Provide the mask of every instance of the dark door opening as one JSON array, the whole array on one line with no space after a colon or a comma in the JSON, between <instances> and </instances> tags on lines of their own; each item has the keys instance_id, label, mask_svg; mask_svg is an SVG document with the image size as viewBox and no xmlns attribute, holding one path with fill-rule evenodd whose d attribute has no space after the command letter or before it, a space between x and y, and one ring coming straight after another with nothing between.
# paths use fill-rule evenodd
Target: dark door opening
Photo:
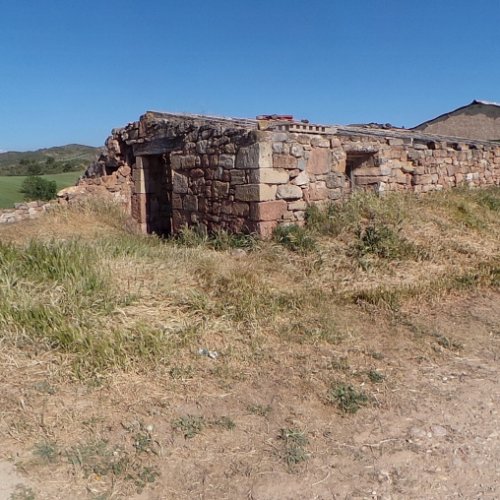
<instances>
[{"instance_id":1,"label":"dark door opening","mask_svg":"<svg viewBox=\"0 0 500 500\"><path fill-rule=\"evenodd\" d=\"M366 167L371 167L375 166L374 159L374 153L360 152L349 153L348 151L346 161L346 175L350 183L351 190L355 189L357 185L356 180L356 171L361 168Z\"/></svg>"},{"instance_id":2,"label":"dark door opening","mask_svg":"<svg viewBox=\"0 0 500 500\"><path fill-rule=\"evenodd\" d=\"M152 233L163 237L171 234L172 201L172 180L170 163L168 154L163 155L149 155L143 157L144 178L146 195L146 214L147 232Z\"/></svg>"}]
</instances>

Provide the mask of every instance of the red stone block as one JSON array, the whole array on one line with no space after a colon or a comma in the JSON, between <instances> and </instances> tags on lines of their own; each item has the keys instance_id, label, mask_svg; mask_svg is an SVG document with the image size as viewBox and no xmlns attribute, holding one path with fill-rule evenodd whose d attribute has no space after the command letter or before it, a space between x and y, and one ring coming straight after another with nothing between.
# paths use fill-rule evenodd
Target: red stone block
<instances>
[{"instance_id":1,"label":"red stone block","mask_svg":"<svg viewBox=\"0 0 500 500\"><path fill-rule=\"evenodd\" d=\"M323 148L316 148L311 151L309 159L307 163L306 172L309 174L324 174L329 172L331 168L331 159L330 150Z\"/></svg>"},{"instance_id":2,"label":"red stone block","mask_svg":"<svg viewBox=\"0 0 500 500\"><path fill-rule=\"evenodd\" d=\"M287 205L286 201L282 200L276 201L271 201L256 203L252 203L250 206L250 219L254 221L275 221L281 219L287 210Z\"/></svg>"}]
</instances>

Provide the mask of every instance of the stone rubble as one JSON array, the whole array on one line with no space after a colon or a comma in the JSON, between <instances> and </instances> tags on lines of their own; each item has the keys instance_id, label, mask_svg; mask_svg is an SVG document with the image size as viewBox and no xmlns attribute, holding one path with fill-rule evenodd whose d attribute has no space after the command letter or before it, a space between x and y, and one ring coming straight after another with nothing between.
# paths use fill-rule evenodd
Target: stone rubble
<instances>
[{"instance_id":1,"label":"stone rubble","mask_svg":"<svg viewBox=\"0 0 500 500\"><path fill-rule=\"evenodd\" d=\"M4 209L0 210L0 224L8 224L17 222L28 219L36 219L55 206L55 202L31 201L32 202L18 203L14 204L14 208L10 209Z\"/></svg>"}]
</instances>

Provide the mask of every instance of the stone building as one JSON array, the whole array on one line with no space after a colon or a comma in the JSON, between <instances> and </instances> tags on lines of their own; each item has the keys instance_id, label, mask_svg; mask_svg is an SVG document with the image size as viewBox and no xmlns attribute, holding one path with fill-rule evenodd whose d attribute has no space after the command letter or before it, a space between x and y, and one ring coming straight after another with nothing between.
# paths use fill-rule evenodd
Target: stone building
<instances>
[{"instance_id":1,"label":"stone building","mask_svg":"<svg viewBox=\"0 0 500 500\"><path fill-rule=\"evenodd\" d=\"M427 133L459 137L464 138L491 141L500 141L500 104L485 101L475 100L469 104L425 122L415 127L414 130L421 131Z\"/></svg>"},{"instance_id":2,"label":"stone building","mask_svg":"<svg viewBox=\"0 0 500 500\"><path fill-rule=\"evenodd\" d=\"M357 189L372 190L380 194L391 191L409 191L421 193L449 188L461 185L480 186L500 184L500 144L485 141L455 138L399 129L370 126L325 126L279 119L253 120L148 112L135 122L114 130L106 142L107 152L97 163L91 166L74 190L81 192L107 192L120 200L143 231L163 235L175 234L184 226L200 226L208 231L223 229L233 232L253 232L266 238L278 224L303 224L308 205L344 201Z\"/></svg>"}]
</instances>

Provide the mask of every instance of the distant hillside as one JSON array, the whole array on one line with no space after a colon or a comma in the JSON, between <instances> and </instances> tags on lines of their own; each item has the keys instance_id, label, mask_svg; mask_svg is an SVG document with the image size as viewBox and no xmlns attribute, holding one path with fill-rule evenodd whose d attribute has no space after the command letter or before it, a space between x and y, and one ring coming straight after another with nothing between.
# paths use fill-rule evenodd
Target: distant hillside
<instances>
[{"instance_id":1,"label":"distant hillside","mask_svg":"<svg viewBox=\"0 0 500 500\"><path fill-rule=\"evenodd\" d=\"M40 149L35 151L18 152L12 151L0 153L0 175L20 175L58 173L84 170L87 166L97 158L104 148L99 148L83 145L71 144L69 145Z\"/></svg>"}]
</instances>

